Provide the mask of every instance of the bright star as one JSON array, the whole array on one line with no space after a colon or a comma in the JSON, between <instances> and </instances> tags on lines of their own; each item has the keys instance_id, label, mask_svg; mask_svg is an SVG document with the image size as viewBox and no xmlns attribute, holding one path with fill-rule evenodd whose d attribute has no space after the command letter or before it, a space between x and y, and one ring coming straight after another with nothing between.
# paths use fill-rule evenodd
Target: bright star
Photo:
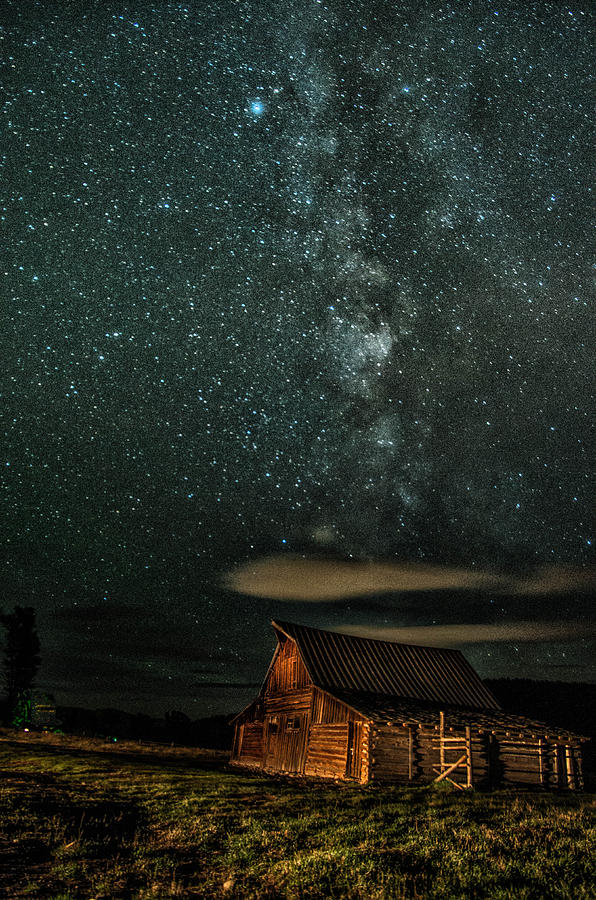
<instances>
[{"instance_id":1,"label":"bright star","mask_svg":"<svg viewBox=\"0 0 596 900\"><path fill-rule=\"evenodd\" d=\"M265 108L263 102L259 100L253 100L250 105L250 109L253 115L258 116L263 113Z\"/></svg>"}]
</instances>

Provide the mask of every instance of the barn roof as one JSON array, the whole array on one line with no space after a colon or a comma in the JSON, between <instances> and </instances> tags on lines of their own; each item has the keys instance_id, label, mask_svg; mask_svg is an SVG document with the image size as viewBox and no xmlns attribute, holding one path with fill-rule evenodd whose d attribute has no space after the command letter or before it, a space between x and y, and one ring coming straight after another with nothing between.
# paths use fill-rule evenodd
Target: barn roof
<instances>
[{"instance_id":1,"label":"barn roof","mask_svg":"<svg viewBox=\"0 0 596 900\"><path fill-rule=\"evenodd\" d=\"M272 621L276 631L295 642L310 678L315 685L335 694L339 691L351 691L482 709L500 709L499 704L460 651L370 639L286 622Z\"/></svg>"},{"instance_id":2,"label":"barn roof","mask_svg":"<svg viewBox=\"0 0 596 900\"><path fill-rule=\"evenodd\" d=\"M466 725L483 732L491 732L500 736L509 735L513 738L518 735L565 739L589 740L565 728L562 728L523 716L511 714L498 710L488 709L472 711L468 708L445 705L441 707L445 717L445 727L461 731ZM437 705L414 700L383 697L377 694L369 694L362 692L335 690L332 695L365 717L374 721L397 725L411 725L438 729L438 712Z\"/></svg>"}]
</instances>

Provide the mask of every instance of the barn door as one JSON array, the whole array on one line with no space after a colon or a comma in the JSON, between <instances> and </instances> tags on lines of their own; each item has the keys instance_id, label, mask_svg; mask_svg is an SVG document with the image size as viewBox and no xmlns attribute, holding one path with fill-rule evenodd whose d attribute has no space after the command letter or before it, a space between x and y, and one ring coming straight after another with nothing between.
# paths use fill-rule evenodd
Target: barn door
<instances>
[{"instance_id":1,"label":"barn door","mask_svg":"<svg viewBox=\"0 0 596 900\"><path fill-rule=\"evenodd\" d=\"M299 773L303 771L308 725L307 717L298 715L281 715L268 718L268 722L265 748L265 768L273 771Z\"/></svg>"},{"instance_id":2,"label":"barn door","mask_svg":"<svg viewBox=\"0 0 596 900\"><path fill-rule=\"evenodd\" d=\"M303 771L306 748L307 730L308 723L305 716L288 716L286 721L283 748L282 770L294 773L300 773Z\"/></svg>"},{"instance_id":3,"label":"barn door","mask_svg":"<svg viewBox=\"0 0 596 900\"><path fill-rule=\"evenodd\" d=\"M348 726L348 739L346 769L346 777L360 780L361 775L362 757L362 722L349 721Z\"/></svg>"},{"instance_id":4,"label":"barn door","mask_svg":"<svg viewBox=\"0 0 596 900\"><path fill-rule=\"evenodd\" d=\"M265 768L278 768L278 755L279 733L280 724L278 716L276 716L268 719L266 725L266 735L264 745L264 764Z\"/></svg>"}]
</instances>

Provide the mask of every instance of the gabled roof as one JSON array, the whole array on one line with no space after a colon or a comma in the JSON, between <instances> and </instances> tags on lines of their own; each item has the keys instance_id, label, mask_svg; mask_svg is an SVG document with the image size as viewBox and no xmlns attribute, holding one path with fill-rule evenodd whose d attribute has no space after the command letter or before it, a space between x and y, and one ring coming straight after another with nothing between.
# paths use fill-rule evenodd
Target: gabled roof
<instances>
[{"instance_id":1,"label":"gabled roof","mask_svg":"<svg viewBox=\"0 0 596 900\"><path fill-rule=\"evenodd\" d=\"M274 620L272 624L278 633L295 642L310 678L315 685L331 693L342 691L356 691L396 698L402 698L481 709L500 709L499 704L460 651L376 640Z\"/></svg>"}]
</instances>

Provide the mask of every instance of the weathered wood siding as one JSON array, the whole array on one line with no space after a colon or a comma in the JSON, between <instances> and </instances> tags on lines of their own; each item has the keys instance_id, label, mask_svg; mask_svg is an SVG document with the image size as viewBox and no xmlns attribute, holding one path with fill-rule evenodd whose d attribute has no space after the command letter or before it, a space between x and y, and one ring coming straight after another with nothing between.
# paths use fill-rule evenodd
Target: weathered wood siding
<instances>
[{"instance_id":1,"label":"weathered wood siding","mask_svg":"<svg viewBox=\"0 0 596 900\"><path fill-rule=\"evenodd\" d=\"M557 744L539 740L531 741L516 740L512 738L498 740L499 761L502 782L513 784L539 784L545 787L575 789L582 786L581 765L581 746L570 744Z\"/></svg>"},{"instance_id":2,"label":"weathered wood siding","mask_svg":"<svg viewBox=\"0 0 596 900\"><path fill-rule=\"evenodd\" d=\"M269 674L265 688L265 693L281 693L307 687L310 683L307 671L300 657L295 643L289 639L280 647L274 664Z\"/></svg>"},{"instance_id":3,"label":"weathered wood siding","mask_svg":"<svg viewBox=\"0 0 596 900\"><path fill-rule=\"evenodd\" d=\"M312 698L312 687L290 691L283 694L266 694L264 700L264 709L266 717L284 714L310 714Z\"/></svg>"},{"instance_id":4,"label":"weathered wood siding","mask_svg":"<svg viewBox=\"0 0 596 900\"><path fill-rule=\"evenodd\" d=\"M369 727L365 718L344 703L315 687L312 699L312 713L309 742L305 767L305 773L322 777L354 779L361 782L368 780L369 755Z\"/></svg>"},{"instance_id":5,"label":"weathered wood siding","mask_svg":"<svg viewBox=\"0 0 596 900\"><path fill-rule=\"evenodd\" d=\"M348 724L348 739L346 769L346 777L360 781L362 777L363 763L363 756L366 737L364 722L358 721L350 721Z\"/></svg>"},{"instance_id":6,"label":"weathered wood siding","mask_svg":"<svg viewBox=\"0 0 596 900\"><path fill-rule=\"evenodd\" d=\"M304 770L304 774L325 777L345 778L346 774L348 743L348 723L323 724L311 724L310 734Z\"/></svg>"},{"instance_id":7,"label":"weathered wood siding","mask_svg":"<svg viewBox=\"0 0 596 900\"><path fill-rule=\"evenodd\" d=\"M440 761L439 751L433 748L432 743L431 732L416 731L417 747L417 759L418 767L416 780L423 783L429 783L437 777L435 770Z\"/></svg>"},{"instance_id":8,"label":"weathered wood siding","mask_svg":"<svg viewBox=\"0 0 596 900\"><path fill-rule=\"evenodd\" d=\"M369 777L373 780L385 780L407 782L409 778L409 766L408 762L409 740L408 730L403 727L373 724L371 728L370 741L370 766Z\"/></svg>"},{"instance_id":9,"label":"weathered wood siding","mask_svg":"<svg viewBox=\"0 0 596 900\"><path fill-rule=\"evenodd\" d=\"M339 723L358 720L364 720L363 717L347 706L343 703L315 687L314 692L312 708L312 722L318 724L328 724Z\"/></svg>"},{"instance_id":10,"label":"weathered wood siding","mask_svg":"<svg viewBox=\"0 0 596 900\"><path fill-rule=\"evenodd\" d=\"M523 784L541 784L541 755L538 743L527 743L519 741L500 739L498 743L498 757L497 764L500 770L501 778L504 783ZM547 778L546 766L548 761L548 755L543 753L542 762L544 778Z\"/></svg>"},{"instance_id":11,"label":"weathered wood siding","mask_svg":"<svg viewBox=\"0 0 596 900\"><path fill-rule=\"evenodd\" d=\"M312 687L288 691L282 694L266 694L264 699L265 715L265 749L263 761L264 768L270 771L294 773L301 773L303 769L310 722L310 713L312 698Z\"/></svg>"},{"instance_id":12,"label":"weathered wood siding","mask_svg":"<svg viewBox=\"0 0 596 900\"><path fill-rule=\"evenodd\" d=\"M237 738L240 749L236 760L242 764L258 764L266 771L317 775L323 777L364 779L368 772L368 728L364 726L365 719L340 701L313 687L294 641L289 639L280 644L261 696L262 712L265 721L248 738L249 744L245 745L246 738ZM245 724L241 729L253 728Z\"/></svg>"},{"instance_id":13,"label":"weathered wood siding","mask_svg":"<svg viewBox=\"0 0 596 900\"><path fill-rule=\"evenodd\" d=\"M581 747L570 743L555 745L544 740L503 738L484 733L471 733L472 782L474 786L496 786L500 784L524 785L575 789L582 788ZM375 724L370 727L369 779L379 781L431 783L437 776L441 757L440 739L437 732L422 729ZM444 748L445 765L456 762L464 752L465 735L450 734ZM466 782L466 766L462 764L448 776L463 786ZM456 743L455 738L461 738L461 743Z\"/></svg>"},{"instance_id":14,"label":"weathered wood siding","mask_svg":"<svg viewBox=\"0 0 596 900\"><path fill-rule=\"evenodd\" d=\"M374 780L383 781L430 783L437 777L437 769L441 758L438 732L396 725L371 725L370 768L369 777ZM486 738L482 735L474 735L471 740L473 784L486 783L488 776L488 758ZM463 753L459 743L455 749L446 744L445 759L447 763L455 762ZM453 780L464 783L466 779L465 766L454 771ZM465 740L465 735L461 735L462 745Z\"/></svg>"},{"instance_id":15,"label":"weathered wood siding","mask_svg":"<svg viewBox=\"0 0 596 900\"><path fill-rule=\"evenodd\" d=\"M237 761L247 765L261 765L263 757L263 723L260 722L256 723L247 723L239 726L239 733L237 737Z\"/></svg>"},{"instance_id":16,"label":"weathered wood siding","mask_svg":"<svg viewBox=\"0 0 596 900\"><path fill-rule=\"evenodd\" d=\"M303 772L309 728L313 689L294 642L287 639L280 647L266 683L262 699L265 719L263 756L262 765L265 770L274 772L295 773Z\"/></svg>"},{"instance_id":17,"label":"weathered wood siding","mask_svg":"<svg viewBox=\"0 0 596 900\"><path fill-rule=\"evenodd\" d=\"M267 718L265 728L265 744L263 766L267 771L293 773L302 773L304 765L305 753L308 734L308 720L306 716L282 715L277 715Z\"/></svg>"}]
</instances>

